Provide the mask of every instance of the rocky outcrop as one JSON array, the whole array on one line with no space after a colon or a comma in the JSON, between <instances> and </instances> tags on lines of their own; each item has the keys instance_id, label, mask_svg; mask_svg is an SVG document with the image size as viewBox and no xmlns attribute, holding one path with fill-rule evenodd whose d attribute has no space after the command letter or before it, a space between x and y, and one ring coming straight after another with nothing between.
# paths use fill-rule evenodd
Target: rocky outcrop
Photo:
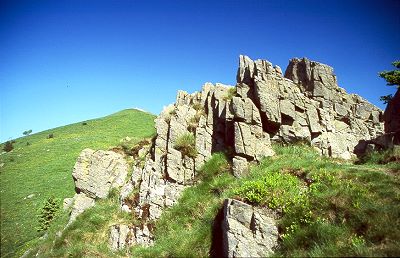
<instances>
[{"instance_id":1,"label":"rocky outcrop","mask_svg":"<svg viewBox=\"0 0 400 258\"><path fill-rule=\"evenodd\" d=\"M74 179L76 193L73 198L66 198L64 201L64 209L68 209L71 208L71 214L68 224L72 223L76 218L80 214L85 210L93 206L97 198L106 199L111 189L121 187L125 182L128 171L128 165L123 155L110 151L96 151L89 149L84 149L79 156L74 167L72 175Z\"/></svg>"},{"instance_id":2,"label":"rocky outcrop","mask_svg":"<svg viewBox=\"0 0 400 258\"><path fill-rule=\"evenodd\" d=\"M122 155L111 151L104 151L100 150L96 151L89 149L84 149L81 153L74 167L72 175L74 179L77 192L81 192L92 198L106 198L111 188L120 187L124 184L128 169L127 163Z\"/></svg>"},{"instance_id":3,"label":"rocky outcrop","mask_svg":"<svg viewBox=\"0 0 400 258\"><path fill-rule=\"evenodd\" d=\"M249 162L258 163L265 157L275 155L271 145L271 141L287 143L301 141L306 141L316 148L322 155L338 158L348 159L352 157L360 141L374 139L383 133L382 111L356 94L347 94L338 84L332 68L327 65L305 59L291 59L284 76L280 67L276 66L265 60L252 60L246 56L240 56L236 86L206 83L200 92L190 94L184 91L178 92L175 104L167 106L155 120L157 134L150 144L135 152L136 158L131 177L125 183L126 171L123 157L113 153L98 151L84 150L78 160L73 172L77 193L83 196L66 202L72 204L76 214L93 204L86 199L105 198L112 187L122 186L120 195L121 209L134 215L139 223L129 225L117 224L110 227L110 245L113 250L124 248L130 245L137 244L148 246L153 244L152 230L154 223L161 215L164 209L173 205L177 202L183 190L195 183L198 171L211 154L218 151L225 151L231 160L234 176L241 177L249 171ZM271 254L273 248L276 244L277 233L271 216L264 210L260 210L238 201L227 200L225 210L226 219L225 223L226 256L261 256Z\"/></svg>"},{"instance_id":4,"label":"rocky outcrop","mask_svg":"<svg viewBox=\"0 0 400 258\"><path fill-rule=\"evenodd\" d=\"M240 56L240 64L237 77L237 91L241 98L251 98L260 112L263 130L268 133L273 141L293 142L301 140L309 142L324 155L339 158L348 159L352 157L355 149L360 140L367 140L375 138L383 132L382 117L382 111L356 94L347 94L344 89L339 87L332 68L326 65L303 58L303 59L291 59L284 77L281 73L281 69L264 60L252 60L246 56Z\"/></svg>"},{"instance_id":5,"label":"rocky outcrop","mask_svg":"<svg viewBox=\"0 0 400 258\"><path fill-rule=\"evenodd\" d=\"M222 224L223 250L224 257L266 257L271 255L278 244L278 230L276 224L276 216L269 209L256 208L243 202L231 199L227 199L224 203L223 218Z\"/></svg>"},{"instance_id":6,"label":"rocky outcrop","mask_svg":"<svg viewBox=\"0 0 400 258\"><path fill-rule=\"evenodd\" d=\"M240 169L247 164L247 160L259 160L263 157L273 155L273 153L269 139L269 135L263 132L259 113L256 107L250 99L243 100L232 96L235 88L227 85L206 83L201 92L190 94L183 91L178 92L176 103L165 108L155 121L157 134L150 152L146 155L144 167L135 166L130 181L122 187L121 201L122 209L128 212L134 212L141 220L142 224L135 227L146 227L161 216L162 210L175 204L184 189L193 184L197 171L211 155L214 151L222 151L229 147L233 149L238 160L243 161ZM195 138L190 147L195 149L197 155L193 156L188 155L181 151L179 147L180 137L191 135ZM147 242L151 243L151 235Z\"/></svg>"},{"instance_id":7,"label":"rocky outcrop","mask_svg":"<svg viewBox=\"0 0 400 258\"><path fill-rule=\"evenodd\" d=\"M133 231L150 227L161 216L162 210L176 203L183 190L194 183L197 171L213 152L227 150L233 164L233 174L238 177L248 172L249 162L259 162L263 157L275 155L271 145L271 141L287 142L306 141L312 144L323 155L348 159L352 157L356 145L363 139L371 139L382 133L382 111L357 95L350 95L337 85L337 81L332 68L326 65L306 59L291 59L284 77L281 68L263 60L252 61L248 56L240 56L236 86L206 83L200 92L190 94L184 91L178 92L175 104L167 106L155 120L157 134L144 159L145 163L134 167L132 178L123 186L121 196L121 210L134 213L141 220L141 225L133 225ZM197 155L187 155L177 144L183 136L195 138L190 147L195 148ZM150 229L150 234L142 236L142 240L148 244L153 243Z\"/></svg>"},{"instance_id":8,"label":"rocky outcrop","mask_svg":"<svg viewBox=\"0 0 400 258\"><path fill-rule=\"evenodd\" d=\"M394 139L394 143L400 145L400 135L399 137L400 131L400 88L399 90L398 88L396 93L392 99L388 104L386 108L384 113L385 129L385 133L397 135L398 136Z\"/></svg>"}]
</instances>

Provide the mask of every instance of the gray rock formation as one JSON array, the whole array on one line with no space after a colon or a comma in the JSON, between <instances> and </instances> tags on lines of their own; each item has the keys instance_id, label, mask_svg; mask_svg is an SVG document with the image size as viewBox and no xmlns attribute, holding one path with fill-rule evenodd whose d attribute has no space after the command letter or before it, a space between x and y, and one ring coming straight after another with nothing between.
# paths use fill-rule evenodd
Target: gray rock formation
<instances>
[{"instance_id":1,"label":"gray rock formation","mask_svg":"<svg viewBox=\"0 0 400 258\"><path fill-rule=\"evenodd\" d=\"M88 197L95 198L106 198L111 188L120 187L124 184L128 169L127 163L122 155L111 151L104 151L100 150L96 151L89 149L84 149L81 153L74 167L72 175L74 179L77 191L85 193Z\"/></svg>"},{"instance_id":2,"label":"gray rock formation","mask_svg":"<svg viewBox=\"0 0 400 258\"><path fill-rule=\"evenodd\" d=\"M388 104L383 115L385 132L383 135L379 135L378 137L361 141L359 143L356 147L356 152L358 156L362 156L371 152L397 148L400 146L400 89L398 89L394 97Z\"/></svg>"},{"instance_id":3,"label":"gray rock formation","mask_svg":"<svg viewBox=\"0 0 400 258\"><path fill-rule=\"evenodd\" d=\"M352 157L355 148L360 140L371 139L383 133L382 111L355 94L348 95L338 84L332 68L326 65L306 59L292 59L283 77L281 67L273 66L270 62L263 60L252 61L248 56L240 56L236 87L220 84L206 83L200 92L190 94L184 91L178 92L175 104L167 106L155 120L157 134L152 145L147 148L144 165L135 165L131 179L123 186L121 196L121 210L132 212L141 220L141 225L132 225L133 232L146 231L144 234L136 233L134 243L152 244L151 230L144 230L161 216L162 210L176 203L183 190L193 184L197 172L213 152L229 150L233 165L233 174L238 177L248 172L250 162L259 162L263 157L275 155L271 145L271 141L287 142L306 141L310 143L323 155L348 159ZM180 137L192 133L195 138L196 157L184 155L176 145Z\"/></svg>"},{"instance_id":4,"label":"gray rock formation","mask_svg":"<svg viewBox=\"0 0 400 258\"><path fill-rule=\"evenodd\" d=\"M151 143L138 151L131 177L125 182L128 167L122 155L113 152L84 150L79 157L74 169L73 174L78 194L71 200L66 200L65 207L72 206L73 219L86 208L92 206L95 198L106 198L111 188L121 187L120 203L123 211L134 213L140 223L129 225L116 224L110 227L110 246L114 251L135 244L148 246L153 244L152 228L154 223L161 215L164 209L175 204L184 190L195 182L197 173L206 160L216 151L226 151L232 161L234 175L239 178L249 171L249 162L259 162L265 157L275 155L270 141L285 142L307 141L323 155L347 159L351 158L360 141L374 139L383 134L382 111L357 95L349 94L339 87L332 68L326 65L303 58L290 60L284 77L281 68L265 60L252 60L246 56L240 56L236 86L206 83L200 92L190 94L184 91L178 92L175 104L167 106L155 120L157 134ZM270 254L276 244L277 232L272 215L265 211L234 200L227 200L225 210L226 256L262 256ZM179 146L186 136L185 147ZM190 155L185 149L191 149Z\"/></svg>"},{"instance_id":5,"label":"gray rock formation","mask_svg":"<svg viewBox=\"0 0 400 258\"><path fill-rule=\"evenodd\" d=\"M121 200L122 210L129 212L135 212L137 217L141 218L142 225L136 226L135 230L145 227L161 216L162 210L175 204L183 190L192 184L198 170L211 155L212 152L223 150L230 146L234 147L235 141L242 146L237 149L237 156L242 162L241 168L247 165L247 160L259 160L264 156L273 155L269 139L269 135L262 132L261 123L258 111L249 98L243 102L238 98L238 104L231 108L231 97L229 91L232 91L233 87L220 84L214 85L208 83L203 86L203 91L190 94L183 91L178 92L176 103L165 108L161 114L155 120L157 135L143 167L134 166L131 180L122 189ZM192 133L195 137L194 147L198 153L196 157L187 157L177 149L176 143L180 137ZM144 233L141 241L151 243L152 236ZM234 114L230 113L233 108L238 115L237 122ZM130 196L136 189L136 195ZM233 129L238 126L237 133Z\"/></svg>"},{"instance_id":6,"label":"gray rock formation","mask_svg":"<svg viewBox=\"0 0 400 258\"><path fill-rule=\"evenodd\" d=\"M278 244L278 232L275 215L270 211L266 209L256 208L243 202L231 199L227 199L224 203L223 220L222 225L223 247L224 257L265 257L271 255Z\"/></svg>"},{"instance_id":7,"label":"gray rock formation","mask_svg":"<svg viewBox=\"0 0 400 258\"><path fill-rule=\"evenodd\" d=\"M279 69L263 59L254 61L246 56L240 56L240 64L237 77L237 92L241 98L251 98L260 112L263 131L269 133L272 141L292 142L302 140L309 142L319 150L321 154L337 158L348 159L352 157L355 149L360 140L367 140L372 139L381 134L383 130L382 119L382 111L359 96L354 94L347 94L344 89L339 87L332 68L327 65L305 59L291 59L284 78Z\"/></svg>"},{"instance_id":8,"label":"gray rock formation","mask_svg":"<svg viewBox=\"0 0 400 258\"><path fill-rule=\"evenodd\" d=\"M77 193L72 199L71 206L69 207L72 207L70 216L69 220L68 225L75 221L76 217L82 213L87 209L94 206L95 204L95 200L87 196L83 193Z\"/></svg>"},{"instance_id":9,"label":"gray rock formation","mask_svg":"<svg viewBox=\"0 0 400 258\"><path fill-rule=\"evenodd\" d=\"M81 153L77 160L72 173L75 183L76 195L72 198L66 198L64 201L64 209L71 209L71 213L68 225L74 221L78 215L90 207L94 206L96 198L106 198L112 188L120 187L124 184L128 171L128 165L123 155L110 151L96 151L89 149L84 149Z\"/></svg>"}]
</instances>

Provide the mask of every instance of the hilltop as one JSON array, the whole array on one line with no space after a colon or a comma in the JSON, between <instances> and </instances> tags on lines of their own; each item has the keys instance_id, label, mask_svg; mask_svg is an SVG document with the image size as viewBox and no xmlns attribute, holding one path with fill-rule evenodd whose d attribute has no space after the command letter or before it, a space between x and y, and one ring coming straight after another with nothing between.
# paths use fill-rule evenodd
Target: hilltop
<instances>
[{"instance_id":1,"label":"hilltop","mask_svg":"<svg viewBox=\"0 0 400 258\"><path fill-rule=\"evenodd\" d=\"M82 149L86 148L101 149L108 149L120 144L120 140L130 136L132 145L144 137L150 137L155 133L154 126L154 115L133 109L127 109L105 117L81 122L48 130L28 136L15 139L14 150L7 153L2 153L0 157L1 171L1 257L9 257L29 241L43 234L37 232L39 210L46 199L52 196L61 200L71 195L74 191L74 185L71 172L77 158ZM50 133L54 138L49 138ZM3 143L0 147L3 149Z\"/></svg>"}]
</instances>

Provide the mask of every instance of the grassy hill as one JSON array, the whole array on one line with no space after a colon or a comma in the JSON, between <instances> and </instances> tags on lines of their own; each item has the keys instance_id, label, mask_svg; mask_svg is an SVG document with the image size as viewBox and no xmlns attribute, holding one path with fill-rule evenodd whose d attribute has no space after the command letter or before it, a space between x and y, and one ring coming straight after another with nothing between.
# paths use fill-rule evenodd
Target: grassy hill
<instances>
[{"instance_id":1,"label":"grassy hill","mask_svg":"<svg viewBox=\"0 0 400 258\"><path fill-rule=\"evenodd\" d=\"M16 139L11 152L1 154L0 158L1 200L1 257L11 257L28 242L40 236L36 229L39 225L37 215L45 200L50 197L61 198L72 197L74 193L74 186L71 174L75 161L79 154L84 148L105 149L118 145L121 139L128 136L135 142L143 138L152 136L155 132L154 125L154 115L136 110L129 109L101 118L73 124L45 131L28 136ZM49 138L50 133L53 137Z\"/></svg>"}]
</instances>

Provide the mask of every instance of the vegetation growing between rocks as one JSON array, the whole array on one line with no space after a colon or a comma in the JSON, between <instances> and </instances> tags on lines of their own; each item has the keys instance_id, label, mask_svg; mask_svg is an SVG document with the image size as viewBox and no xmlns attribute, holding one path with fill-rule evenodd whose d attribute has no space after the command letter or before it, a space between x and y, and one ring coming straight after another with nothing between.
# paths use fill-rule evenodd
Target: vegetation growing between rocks
<instances>
[{"instance_id":1,"label":"vegetation growing between rocks","mask_svg":"<svg viewBox=\"0 0 400 258\"><path fill-rule=\"evenodd\" d=\"M232 87L228 89L227 94L223 99L226 101L228 101L232 99L233 97L237 95L237 91L236 87Z\"/></svg>"},{"instance_id":2,"label":"vegetation growing between rocks","mask_svg":"<svg viewBox=\"0 0 400 258\"><path fill-rule=\"evenodd\" d=\"M357 163L362 164L387 164L393 162L397 162L392 164L392 166L396 166L397 164L397 169L399 169L400 171L400 148L396 146L396 148L385 150L376 151L368 152L364 155L360 157Z\"/></svg>"},{"instance_id":3,"label":"vegetation growing between rocks","mask_svg":"<svg viewBox=\"0 0 400 258\"><path fill-rule=\"evenodd\" d=\"M56 223L49 228L48 233L48 237L40 242L36 247L31 250L30 254L33 257L38 253L40 257L119 257L123 253L114 253L109 250L108 245L109 227L115 223L130 223L132 219L131 215L120 210L119 203L119 192L113 189L110 194L108 199L98 200L95 206L87 210L82 214L78 216L76 220L68 227L62 231L68 220L68 213L64 211L56 219Z\"/></svg>"},{"instance_id":4,"label":"vegetation growing between rocks","mask_svg":"<svg viewBox=\"0 0 400 258\"><path fill-rule=\"evenodd\" d=\"M155 225L155 245L149 248L137 247L131 247L131 253L132 257L206 257L212 254L211 248L212 242L213 223L216 215L222 204L224 199L228 197L229 193L228 189L234 185L235 179L229 172L230 166L224 154L217 153L212 156L210 160L204 164L198 175L200 182L196 185L185 190L182 195L177 204L165 211Z\"/></svg>"},{"instance_id":5,"label":"vegetation growing between rocks","mask_svg":"<svg viewBox=\"0 0 400 258\"><path fill-rule=\"evenodd\" d=\"M246 177L238 179L231 175L229 162L223 153L215 153L196 175L197 184L186 189L176 205L166 210L155 224L155 245L147 248L137 246L112 254L107 247L108 227L115 223L133 221L131 215L119 212L117 195L111 195L111 199L98 202L95 207L77 218L76 222L57 239L52 248L51 236L46 240L48 253L55 256L78 255L82 252L85 256L114 257L128 256L139 257L200 257L221 255L215 246L216 228L215 220L225 198L236 198L274 209L282 216L279 221L280 235L280 248L275 255L280 256L398 256L400 249L397 244L400 240L398 229L400 225L400 204L399 173L398 163L392 162L385 165L378 165L372 162L360 165L319 156L311 147L301 144L289 146L274 146L276 156L264 159L260 165L252 166L250 172ZM60 224L55 223L48 232L55 232L55 226Z\"/></svg>"},{"instance_id":6,"label":"vegetation growing between rocks","mask_svg":"<svg viewBox=\"0 0 400 258\"><path fill-rule=\"evenodd\" d=\"M379 165L371 163L364 165L354 165L350 163L319 156L311 147L301 144L293 146L275 146L276 156L267 158L259 165L251 167L251 173L245 178L235 179L227 171L227 162L223 155L215 154L203 167L197 177L202 181L197 185L186 190L177 205L166 211L156 225L155 235L156 239L155 246L149 248L133 247L132 252L133 256L150 257L185 256L189 257L208 256L215 251L212 246L213 222L224 199L233 197L272 208L282 215L279 223L281 238L281 249L276 252L277 256L364 256L368 255L395 256L400 253L400 249L396 245L400 240L397 233L400 223L398 216L400 209L399 198L400 194L398 174L394 163Z\"/></svg>"},{"instance_id":7,"label":"vegetation growing between rocks","mask_svg":"<svg viewBox=\"0 0 400 258\"><path fill-rule=\"evenodd\" d=\"M398 235L400 206L399 197L400 196L398 171L392 163L385 166L372 164L358 166L338 160L334 160L319 156L316 152L306 145L295 145L286 147L274 146L277 156L265 159L259 166L253 169L248 179L244 179L239 189L243 190L249 180L253 182L265 182L265 178L269 178L277 186L268 190L270 184L264 183L266 194L258 203L270 205L271 199L284 200L289 191L295 194L301 192L304 196L303 200L299 202L293 201L279 202L282 212L282 218L279 223L282 241L278 255L287 256L395 256L400 253L400 249L396 245L400 240ZM298 179L296 184L293 179L282 175L289 174ZM304 192L299 191L299 184L304 184ZM249 192L244 191L241 197L246 198ZM278 171L282 176L277 177ZM285 178L289 182L283 182Z\"/></svg>"},{"instance_id":8,"label":"vegetation growing between rocks","mask_svg":"<svg viewBox=\"0 0 400 258\"><path fill-rule=\"evenodd\" d=\"M175 143L174 148L181 152L183 156L186 156L191 158L195 158L197 155L198 154L195 146L195 136L191 133L184 133L184 134L178 137Z\"/></svg>"}]
</instances>

